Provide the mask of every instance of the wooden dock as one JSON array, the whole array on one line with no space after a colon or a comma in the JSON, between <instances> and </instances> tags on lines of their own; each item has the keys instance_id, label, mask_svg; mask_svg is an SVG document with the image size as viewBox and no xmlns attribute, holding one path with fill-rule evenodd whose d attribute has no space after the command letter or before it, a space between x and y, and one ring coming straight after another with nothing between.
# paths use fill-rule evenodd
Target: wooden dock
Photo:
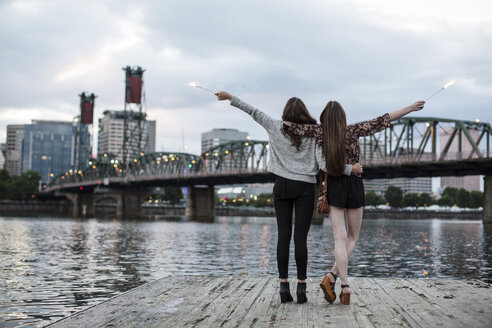
<instances>
[{"instance_id":1,"label":"wooden dock","mask_svg":"<svg viewBox=\"0 0 492 328\"><path fill-rule=\"evenodd\" d=\"M319 284L320 278L308 279L308 303L300 305L295 302L295 283L291 283L291 289L294 299L293 303L281 304L278 294L279 281L275 277L220 277L188 276L175 279L163 278L139 287L54 323L50 327L205 327L388 327L492 327L492 289L488 284L475 280L423 279L388 279L354 278L350 280L352 292L350 305L346 306L339 303L338 299L331 305L324 300ZM340 286L338 281L336 289L338 295Z\"/></svg>"}]
</instances>

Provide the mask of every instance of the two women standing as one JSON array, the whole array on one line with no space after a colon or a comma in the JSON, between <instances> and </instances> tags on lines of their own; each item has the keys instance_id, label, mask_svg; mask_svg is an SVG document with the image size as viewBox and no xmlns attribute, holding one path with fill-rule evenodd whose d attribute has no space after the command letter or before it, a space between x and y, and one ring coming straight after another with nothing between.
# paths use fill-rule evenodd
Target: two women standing
<instances>
[{"instance_id":1,"label":"two women standing","mask_svg":"<svg viewBox=\"0 0 492 328\"><path fill-rule=\"evenodd\" d=\"M297 287L297 303L306 303L307 251L307 239L314 208L314 192L317 175L320 169L329 173L327 198L331 208L330 218L335 241L335 263L329 275L324 278L321 284L326 300L332 303L335 299L334 288L337 275L341 275L342 287L341 302L348 305L350 301L350 292L348 288L347 265L348 259L354 248L359 234L362 218L362 207L364 203L364 193L361 176L362 168L358 163L359 157L358 137L375 133L385 128L390 121L423 107L424 102L419 102L371 121L347 127L343 108L336 102L329 102L321 116L322 125L317 125L304 104L299 98L291 98L285 106L281 120L277 120L226 92L216 92L218 100L231 100L231 105L244 111L265 128L269 136L270 156L267 170L275 175L274 202L278 228L277 259L280 282L280 295L282 303L292 301L288 280L289 247L292 234L292 215L295 210L294 240L298 282ZM345 229L344 209L347 209L348 233Z\"/></svg>"}]
</instances>

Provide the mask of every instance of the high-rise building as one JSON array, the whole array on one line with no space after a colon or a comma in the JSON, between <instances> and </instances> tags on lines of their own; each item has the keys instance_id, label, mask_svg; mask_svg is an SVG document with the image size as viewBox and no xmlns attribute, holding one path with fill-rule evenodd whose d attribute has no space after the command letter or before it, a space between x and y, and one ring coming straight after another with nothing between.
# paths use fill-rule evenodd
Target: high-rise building
<instances>
[{"instance_id":1,"label":"high-rise building","mask_svg":"<svg viewBox=\"0 0 492 328\"><path fill-rule=\"evenodd\" d=\"M118 160L123 161L123 149L124 111L107 110L103 112L103 117L99 119L98 150L98 154L102 154L106 153L115 155ZM140 143L140 149L143 153L154 152L155 150L155 129L156 121L144 121L143 134ZM138 122L137 120L130 120L128 125L129 127L129 134L136 130ZM138 155L138 142L137 141L128 151L129 156L134 155Z\"/></svg>"},{"instance_id":2,"label":"high-rise building","mask_svg":"<svg viewBox=\"0 0 492 328\"><path fill-rule=\"evenodd\" d=\"M154 120L150 121L147 121L149 125L148 132L148 152L151 153L155 152L156 150L156 121Z\"/></svg>"},{"instance_id":3,"label":"high-rise building","mask_svg":"<svg viewBox=\"0 0 492 328\"><path fill-rule=\"evenodd\" d=\"M76 145L77 126L72 122L33 120L31 124L24 125L24 134L22 150L22 172L33 170L39 172L41 176L41 181L45 182L49 181L52 177L67 171L74 166ZM81 125L81 137L90 139L89 135L87 125ZM90 156L89 152L85 152L85 158L80 158L80 163L87 163ZM90 144L90 140L84 140L84 144Z\"/></svg>"},{"instance_id":4,"label":"high-rise building","mask_svg":"<svg viewBox=\"0 0 492 328\"><path fill-rule=\"evenodd\" d=\"M0 144L0 170L5 168L5 159L6 149L6 145L7 144L4 143Z\"/></svg>"},{"instance_id":5,"label":"high-rise building","mask_svg":"<svg viewBox=\"0 0 492 328\"><path fill-rule=\"evenodd\" d=\"M238 131L237 129L227 129L223 128L221 129L215 129L202 133L201 142L201 152L203 153L210 148L225 143L233 141L241 140L245 140L249 137L247 132Z\"/></svg>"},{"instance_id":6,"label":"high-rise building","mask_svg":"<svg viewBox=\"0 0 492 328\"><path fill-rule=\"evenodd\" d=\"M480 176L464 176L460 177L456 176L447 176L445 177L441 177L441 188L445 189L446 187L463 188L469 191L476 190L480 190ZM448 149L448 158L451 160L456 160L460 158L468 158L474 148L463 135L462 138L462 145L461 154L459 154L459 140L458 136L455 136ZM453 127L441 127L439 131L440 151L442 152L454 129ZM480 130L469 130L470 135L474 140L478 140L480 134ZM472 157L478 157L475 152ZM481 149L482 153L485 152L485 149Z\"/></svg>"},{"instance_id":7,"label":"high-rise building","mask_svg":"<svg viewBox=\"0 0 492 328\"><path fill-rule=\"evenodd\" d=\"M24 134L24 125L7 125L7 135L5 155L5 169L12 175L20 175L22 166L22 145Z\"/></svg>"}]
</instances>

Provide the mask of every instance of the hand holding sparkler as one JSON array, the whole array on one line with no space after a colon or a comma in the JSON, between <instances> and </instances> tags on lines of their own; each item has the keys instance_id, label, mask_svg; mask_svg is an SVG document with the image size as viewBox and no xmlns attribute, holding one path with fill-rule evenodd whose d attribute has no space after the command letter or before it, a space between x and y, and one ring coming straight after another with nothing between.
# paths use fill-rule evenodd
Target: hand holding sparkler
<instances>
[{"instance_id":1,"label":"hand holding sparkler","mask_svg":"<svg viewBox=\"0 0 492 328\"><path fill-rule=\"evenodd\" d=\"M414 103L413 104L395 111L389 113L390 118L390 122L398 119L410 113L410 112L417 111L421 110L424 106L426 102L421 100Z\"/></svg>"},{"instance_id":2,"label":"hand holding sparkler","mask_svg":"<svg viewBox=\"0 0 492 328\"><path fill-rule=\"evenodd\" d=\"M222 91L215 93L219 101L226 100L232 100L233 96L229 93L225 91Z\"/></svg>"}]
</instances>

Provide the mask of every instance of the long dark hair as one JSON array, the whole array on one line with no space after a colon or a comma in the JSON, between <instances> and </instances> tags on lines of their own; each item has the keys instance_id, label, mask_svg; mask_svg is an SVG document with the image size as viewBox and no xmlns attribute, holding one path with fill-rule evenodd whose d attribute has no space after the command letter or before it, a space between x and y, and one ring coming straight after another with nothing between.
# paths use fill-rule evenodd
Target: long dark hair
<instances>
[{"instance_id":1,"label":"long dark hair","mask_svg":"<svg viewBox=\"0 0 492 328\"><path fill-rule=\"evenodd\" d=\"M284 108L282 116L282 120L300 124L316 124L317 122L310 114L302 100L296 97L291 97L287 102ZM283 127L283 132L289 136L292 142L292 146L295 146L298 151L302 141L300 136L296 135L292 132L287 129L285 125Z\"/></svg>"},{"instance_id":2,"label":"long dark hair","mask_svg":"<svg viewBox=\"0 0 492 328\"><path fill-rule=\"evenodd\" d=\"M335 176L340 176L344 172L345 158L346 154L345 153L346 131L347 127L345 111L337 101L329 101L320 116L320 121L322 125L324 136L323 152L326 160L326 167L328 171L331 174Z\"/></svg>"}]
</instances>

